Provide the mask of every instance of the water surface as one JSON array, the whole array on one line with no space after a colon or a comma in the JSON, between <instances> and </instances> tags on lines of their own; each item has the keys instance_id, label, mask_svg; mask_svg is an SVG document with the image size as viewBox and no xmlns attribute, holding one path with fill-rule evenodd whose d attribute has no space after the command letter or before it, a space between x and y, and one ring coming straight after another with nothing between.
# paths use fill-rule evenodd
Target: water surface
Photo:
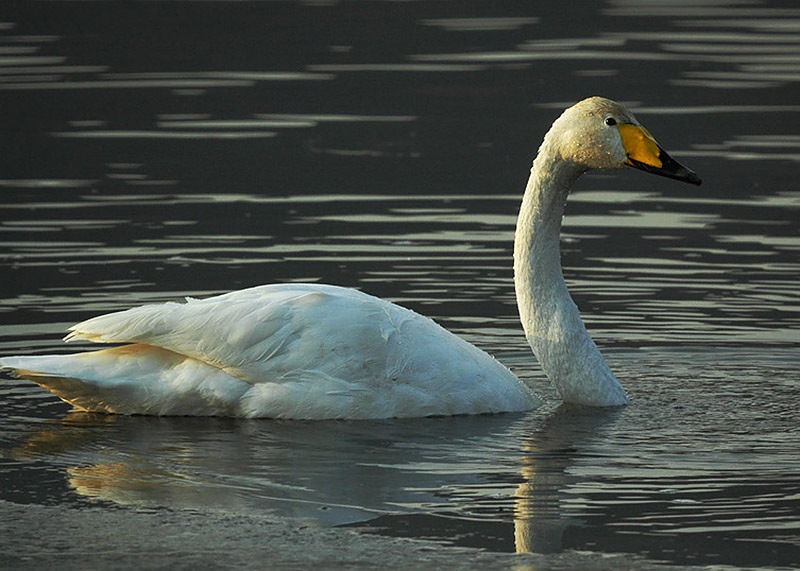
<instances>
[{"instance_id":1,"label":"water surface","mask_svg":"<svg viewBox=\"0 0 800 571\"><path fill-rule=\"evenodd\" d=\"M24 503L266 512L310 522L500 551L627 553L676 564L790 567L800 560L800 449L798 441L800 217L798 103L800 9L787 1L656 3L622 0L610 2L545 2L512 11L484 2L9 2L0 7L0 98L4 134L0 146L0 354L67 351L59 339L70 324L98 313L272 282L317 281L355 287L416 309L500 358L549 401L545 409L522 415L369 422L290 422L106 417L71 413L66 405L29 383L5 378L0 386L1 499ZM605 412L561 408L521 337L514 299L510 258L515 217L531 161L544 133L563 107L593 93L625 101L670 152L705 179L700 189L631 171L587 175L570 196L562 244L565 275L592 335L633 397L630 407Z\"/></svg>"}]
</instances>

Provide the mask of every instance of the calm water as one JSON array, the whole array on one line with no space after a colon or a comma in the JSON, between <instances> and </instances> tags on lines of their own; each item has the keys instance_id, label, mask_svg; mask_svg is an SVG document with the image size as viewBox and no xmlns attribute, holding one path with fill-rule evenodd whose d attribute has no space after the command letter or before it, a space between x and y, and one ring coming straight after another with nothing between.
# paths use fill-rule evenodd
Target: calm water
<instances>
[{"instance_id":1,"label":"calm water","mask_svg":"<svg viewBox=\"0 0 800 571\"><path fill-rule=\"evenodd\" d=\"M321 281L360 288L427 314L510 365L552 404L532 414L402 421L318 423L109 417L78 414L34 385L4 378L0 384L0 498L22 503L207 508L269 512L310 521L500 551L631 553L674 564L791 566L800 561L800 347L800 190L796 178L800 161L800 8L791 1L614 2L540 2L508 12L492 2L3 2L0 15L0 355L66 350L59 339L68 325L93 315L146 302L206 295L268 282ZM561 408L525 344L517 318L511 278L512 233L531 159L546 129L564 106L594 93L626 101L666 148L705 179L700 189L631 171L584 177L570 199L562 242L565 273L590 330L633 397L631 406L610 412Z\"/></svg>"}]
</instances>

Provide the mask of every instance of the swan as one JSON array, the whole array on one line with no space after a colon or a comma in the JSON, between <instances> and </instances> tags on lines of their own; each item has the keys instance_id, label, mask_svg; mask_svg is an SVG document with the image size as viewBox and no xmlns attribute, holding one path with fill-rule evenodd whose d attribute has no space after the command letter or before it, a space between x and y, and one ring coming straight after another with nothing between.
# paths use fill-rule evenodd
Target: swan
<instances>
[{"instance_id":1,"label":"swan","mask_svg":"<svg viewBox=\"0 0 800 571\"><path fill-rule=\"evenodd\" d=\"M301 419L356 419L513 412L533 409L543 402L521 381L494 358L416 312L355 290L330 285L290 283L258 286L208 298L148 305L95 317L71 327L66 339L118 344L111 348L65 355L4 357L0 367L37 383L76 408L87 411L125 414L254 417ZM570 296L561 269L559 239L562 216L570 188L586 170L630 167L698 185L699 176L670 157L624 105L595 96L566 109L546 134L533 164L519 213L514 242L514 283L523 330L536 358L564 402L592 406L620 406L629 402L625 391L591 339Z\"/></svg>"}]
</instances>

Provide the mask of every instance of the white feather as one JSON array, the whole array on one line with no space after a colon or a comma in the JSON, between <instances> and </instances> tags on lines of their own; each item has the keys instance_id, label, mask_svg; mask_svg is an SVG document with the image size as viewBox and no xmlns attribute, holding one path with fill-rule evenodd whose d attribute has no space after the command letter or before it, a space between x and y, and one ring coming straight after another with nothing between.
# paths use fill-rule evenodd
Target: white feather
<instances>
[{"instance_id":1,"label":"white feather","mask_svg":"<svg viewBox=\"0 0 800 571\"><path fill-rule=\"evenodd\" d=\"M118 348L61 356L4 358L1 364L39 383L81 409L132 414L199 415L319 419L324 418L375 418L463 414L526 410L539 403L529 390L495 359L413 311L354 290L327 285L285 284L255 287L202 300L143 306L90 319L72 327L67 339L84 339L106 343L131 343Z\"/></svg>"}]
</instances>

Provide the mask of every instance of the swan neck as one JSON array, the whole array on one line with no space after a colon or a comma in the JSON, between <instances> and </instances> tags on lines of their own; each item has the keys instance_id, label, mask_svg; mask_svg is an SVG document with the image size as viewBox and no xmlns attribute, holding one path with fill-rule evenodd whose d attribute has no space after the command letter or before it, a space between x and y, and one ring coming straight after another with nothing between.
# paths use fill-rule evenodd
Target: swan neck
<instances>
[{"instance_id":1,"label":"swan neck","mask_svg":"<svg viewBox=\"0 0 800 571\"><path fill-rule=\"evenodd\" d=\"M533 165L523 198L516 227L514 250L514 266L517 295L527 299L535 291L537 301L556 296L568 295L562 272L560 256L560 235L563 216L569 191L583 172L580 168L553 155L549 150L546 139ZM523 326L527 325L525 317L532 317L530 312L537 308L532 302L525 305L529 310L523 317Z\"/></svg>"},{"instance_id":2,"label":"swan neck","mask_svg":"<svg viewBox=\"0 0 800 571\"><path fill-rule=\"evenodd\" d=\"M585 169L559 156L555 145L546 137L532 168L518 217L514 248L514 280L521 321L528 341L542 368L565 402L595 406L615 406L628 402L624 390L611 371L591 338L569 293L563 275L560 256L560 239L561 223L569 191Z\"/></svg>"}]
</instances>

